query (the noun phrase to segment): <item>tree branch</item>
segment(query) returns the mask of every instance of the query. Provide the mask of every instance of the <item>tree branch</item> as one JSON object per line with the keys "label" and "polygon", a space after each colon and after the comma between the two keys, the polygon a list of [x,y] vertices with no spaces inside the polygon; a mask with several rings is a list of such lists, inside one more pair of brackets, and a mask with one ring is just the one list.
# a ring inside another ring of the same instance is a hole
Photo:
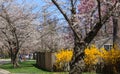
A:
{"label": "tree branch", "polygon": [[98,6],[98,8],[99,20],[101,24],[101,5],[100,0],[97,0]]}
{"label": "tree branch", "polygon": [[96,24],[94,27],[87,35],[84,39],[85,43],[89,44],[94,38],[97,34],[99,30],[102,26],[102,24],[103,26],[110,17],[115,7],[116,7],[117,1],[116,2],[116,3],[112,6],[108,12],[110,12],[106,14],[101,20],[101,23],[100,21],[97,23]]}
{"label": "tree branch", "polygon": [[[71,5],[72,9],[71,10],[72,16],[71,21],[65,13],[64,13],[62,9],[56,1],[57,0],[51,0],[61,13],[64,17],[68,23],[71,29],[75,35],[79,40],[81,40],[80,36],[81,37],[81,35],[79,35],[77,31],[76,32],[76,28],[73,27],[79,24],[74,25],[73,22],[74,24],[76,20],[75,19],[76,11],[74,5],[74,1],[72,0],[71,1]],[[75,2],[76,2],[77,1],[75,1]]]}
{"label": "tree branch", "polygon": [[51,0],[59,10],[62,14],[68,23],[71,24],[71,21],[70,20],[67,16],[63,11],[62,9],[59,5],[55,0]]}

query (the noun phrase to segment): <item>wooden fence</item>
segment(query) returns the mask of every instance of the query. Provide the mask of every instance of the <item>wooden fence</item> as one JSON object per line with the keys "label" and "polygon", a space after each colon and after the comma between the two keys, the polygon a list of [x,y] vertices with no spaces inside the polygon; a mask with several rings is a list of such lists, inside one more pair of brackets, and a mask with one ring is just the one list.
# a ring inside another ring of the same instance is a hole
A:
{"label": "wooden fence", "polygon": [[37,53],[36,58],[36,64],[41,68],[49,71],[53,71],[53,66],[55,62],[55,56],[53,52],[37,52],[36,55]]}

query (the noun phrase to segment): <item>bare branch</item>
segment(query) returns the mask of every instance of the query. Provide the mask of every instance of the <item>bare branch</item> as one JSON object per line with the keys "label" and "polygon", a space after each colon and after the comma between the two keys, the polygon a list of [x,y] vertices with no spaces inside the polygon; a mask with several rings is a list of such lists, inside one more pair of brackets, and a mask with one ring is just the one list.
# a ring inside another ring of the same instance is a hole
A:
{"label": "bare branch", "polygon": [[84,39],[84,40],[88,45],[90,43],[97,34],[99,30],[102,26],[103,25],[105,24],[107,20],[111,17],[112,13],[113,12],[115,7],[116,7],[117,1],[116,2],[111,8],[110,7],[109,13],[107,13],[102,19],[100,23],[100,21],[97,23],[96,24],[94,27],[87,35]]}

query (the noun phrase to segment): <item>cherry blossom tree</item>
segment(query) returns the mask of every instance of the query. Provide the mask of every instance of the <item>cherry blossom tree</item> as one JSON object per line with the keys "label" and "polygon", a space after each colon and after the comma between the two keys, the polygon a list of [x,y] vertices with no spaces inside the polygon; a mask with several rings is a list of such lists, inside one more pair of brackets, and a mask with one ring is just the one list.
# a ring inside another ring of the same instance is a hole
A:
{"label": "cherry blossom tree", "polygon": [[0,13],[1,27],[0,29],[2,34],[1,35],[3,40],[4,46],[5,46],[9,49],[10,53],[11,61],[14,67],[18,67],[19,66],[18,59],[19,51],[23,45],[29,38],[31,34],[31,30],[32,32],[34,28],[33,26],[34,22],[33,22],[37,17],[38,15],[36,11],[36,13],[32,13],[32,12],[36,6],[31,4],[29,7],[27,3],[27,8],[26,6],[26,2],[24,2],[24,0],[23,1],[22,3],[17,2],[19,1],[13,0],[7,0],[5,1],[1,1],[0,4]]}
{"label": "cherry blossom tree", "polygon": [[[68,6],[70,5],[71,6],[67,8],[70,8],[70,11],[67,12],[71,12],[70,16],[70,18],[59,3],[61,1],[55,0],[51,0],[53,3],[58,9],[64,17],[68,23],[70,27],[73,32],[74,36],[74,53],[72,61],[70,63],[70,72],[68,73],[73,74],[82,74],[83,69],[84,65],[84,60],[83,62],[84,54],[84,50],[90,43],[95,37],[96,36],[98,32],[107,21],[111,19],[110,18],[112,15],[117,9],[116,9],[119,5],[119,4],[118,0],[108,0],[110,1],[104,0],[80,0],[80,3],[77,9],[76,8],[79,0],[71,0],[67,1],[70,3]],[[83,30],[81,30],[81,24],[82,26],[86,25],[86,27],[90,27],[90,28]],[[78,13],[76,12],[77,10],[78,8]],[[80,23],[79,21],[80,19]]]}

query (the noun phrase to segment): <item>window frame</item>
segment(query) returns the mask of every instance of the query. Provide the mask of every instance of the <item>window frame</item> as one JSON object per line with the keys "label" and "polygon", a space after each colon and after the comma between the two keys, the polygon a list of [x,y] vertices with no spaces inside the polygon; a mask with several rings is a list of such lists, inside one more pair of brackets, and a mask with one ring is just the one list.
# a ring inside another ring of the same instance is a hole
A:
{"label": "window frame", "polygon": [[[113,45],[111,44],[104,44],[104,48],[106,48],[104,49],[108,51],[111,50],[111,49]],[[106,46],[108,46],[108,48],[105,47]]]}

